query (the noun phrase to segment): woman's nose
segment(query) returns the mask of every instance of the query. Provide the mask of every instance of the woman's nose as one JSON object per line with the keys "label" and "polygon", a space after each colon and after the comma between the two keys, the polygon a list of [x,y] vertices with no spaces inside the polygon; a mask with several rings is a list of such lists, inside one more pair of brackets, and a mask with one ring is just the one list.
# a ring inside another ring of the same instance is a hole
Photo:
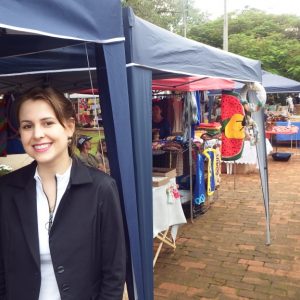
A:
{"label": "woman's nose", "polygon": [[36,126],[35,125],[34,130],[33,134],[34,132],[34,137],[37,138],[41,138],[45,136],[43,128],[40,126]]}

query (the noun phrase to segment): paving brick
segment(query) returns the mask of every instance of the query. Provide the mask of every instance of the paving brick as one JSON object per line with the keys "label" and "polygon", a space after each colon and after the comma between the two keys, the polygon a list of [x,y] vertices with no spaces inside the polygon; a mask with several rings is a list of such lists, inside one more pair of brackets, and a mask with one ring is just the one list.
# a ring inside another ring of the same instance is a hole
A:
{"label": "paving brick", "polygon": [[171,292],[175,292],[182,293],[186,292],[187,288],[187,286],[177,284],[166,282],[164,283],[163,283],[158,287],[161,289],[166,290]]}
{"label": "paving brick", "polygon": [[264,264],[264,262],[252,260],[240,259],[239,259],[238,263],[241,264],[252,266],[263,266]]}
{"label": "paving brick", "polygon": [[156,288],[154,293],[155,297],[156,300],[157,298],[158,297],[163,297],[168,298],[171,292],[170,290],[161,288]]}
{"label": "paving brick", "polygon": [[252,299],[261,300],[265,300],[272,299],[270,294],[269,296],[268,294],[255,291],[241,290],[239,292],[238,290],[238,295],[244,297],[246,297]]}
{"label": "paving brick", "polygon": [[242,279],[244,277],[241,275],[237,275],[226,273],[217,273],[213,276],[216,278],[218,278],[223,279],[227,281],[227,280],[238,281]]}
{"label": "paving brick", "polygon": [[270,286],[270,281],[268,280],[261,279],[257,277],[255,277],[245,276],[242,280],[243,282],[252,284],[257,285],[266,286]]}
{"label": "paving brick", "polygon": [[187,269],[193,268],[194,269],[204,269],[206,266],[207,265],[201,262],[197,262],[185,261],[186,262],[182,262],[180,265]]}
{"label": "paving brick", "polygon": [[281,298],[284,299],[287,297],[288,293],[288,289],[278,289],[271,286],[271,287],[256,286],[255,288],[255,292],[260,292],[271,295],[283,297]]}
{"label": "paving brick", "polygon": [[233,287],[240,290],[241,289],[243,289],[253,291],[255,287],[255,286],[256,285],[247,283],[240,281],[232,281],[228,280],[226,283],[226,286]]}
{"label": "paving brick", "polygon": [[275,274],[275,270],[273,269],[262,266],[263,267],[259,266],[249,266],[248,269],[250,271],[261,273],[271,274]]}
{"label": "paving brick", "polygon": [[194,296],[198,296],[202,295],[202,294],[204,291],[204,289],[201,289],[192,287],[188,287],[188,288],[185,293],[186,293],[186,294],[189,298]]}

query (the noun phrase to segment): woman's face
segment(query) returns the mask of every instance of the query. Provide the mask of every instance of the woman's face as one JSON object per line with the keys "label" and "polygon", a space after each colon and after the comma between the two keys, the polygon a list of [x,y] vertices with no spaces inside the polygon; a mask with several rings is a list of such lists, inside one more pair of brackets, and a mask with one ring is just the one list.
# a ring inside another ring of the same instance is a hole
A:
{"label": "woman's face", "polygon": [[74,120],[70,120],[65,123],[65,128],[61,125],[56,117],[55,113],[51,106],[46,102],[42,100],[26,100],[21,106],[19,114],[20,129],[19,130],[23,146],[27,154],[37,161],[40,164],[45,164],[53,166],[61,166],[66,160],[69,161],[68,146],[68,138],[73,135],[75,128]]}

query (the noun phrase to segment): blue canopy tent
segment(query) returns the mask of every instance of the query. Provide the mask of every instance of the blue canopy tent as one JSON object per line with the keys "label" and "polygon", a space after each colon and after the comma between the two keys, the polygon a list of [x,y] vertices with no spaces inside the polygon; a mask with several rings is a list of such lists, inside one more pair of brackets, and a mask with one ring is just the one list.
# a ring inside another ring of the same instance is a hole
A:
{"label": "blue canopy tent", "polygon": [[300,92],[300,82],[275,74],[266,71],[262,71],[262,84],[265,88],[267,93],[295,93]]}
{"label": "blue canopy tent", "polygon": [[151,88],[152,79],[169,78],[183,76],[194,76],[230,79],[243,82],[261,81],[261,69],[260,62],[230,53],[184,38],[152,24],[136,16],[130,8],[126,8],[123,13],[126,42],[126,56],[130,103],[134,154],[135,159],[136,181],[140,228],[140,233],[144,239],[140,239],[143,244],[141,246],[144,269],[148,277],[146,291],[148,296],[153,288],[152,283],[152,213],[152,190],[151,186],[152,168],[152,159],[151,144],[152,140],[151,129],[151,101],[152,97]]}
{"label": "blue canopy tent", "polygon": [[[264,87],[267,93],[271,94],[274,93],[295,93],[300,92],[300,82],[275,74],[262,70],[262,84]],[[236,83],[235,90],[239,90],[244,86],[240,83]]]}
{"label": "blue canopy tent", "polygon": [[[93,81],[98,83],[101,100],[101,108],[103,112],[103,120],[112,176],[116,179],[120,194],[125,226],[127,230],[127,237],[129,253],[128,274],[128,283],[130,298],[134,298],[133,293],[141,299],[148,299],[144,295],[143,282],[144,278],[142,270],[136,200],[135,178],[132,145],[131,129],[125,61],[124,40],[120,0],[70,0],[66,2],[56,0],[46,1],[26,0],[28,1],[14,0],[8,1],[0,0],[0,39],[1,43],[0,56],[0,93],[7,92],[20,92],[37,84],[49,84],[63,91],[68,91],[76,88],[82,84],[90,86]],[[75,68],[83,66],[74,59],[79,47],[83,48],[85,68],[75,72]],[[96,78],[91,79],[89,56],[92,53]]]}

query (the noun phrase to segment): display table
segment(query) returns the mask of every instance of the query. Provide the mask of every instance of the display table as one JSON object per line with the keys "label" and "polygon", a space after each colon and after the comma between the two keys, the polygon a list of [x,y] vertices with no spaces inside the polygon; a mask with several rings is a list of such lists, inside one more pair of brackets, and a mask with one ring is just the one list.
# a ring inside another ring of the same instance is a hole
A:
{"label": "display table", "polygon": [[272,140],[272,136],[280,134],[281,135],[286,135],[290,136],[291,148],[292,151],[293,138],[295,140],[296,144],[296,151],[297,149],[297,139],[296,137],[299,130],[299,127],[292,125],[290,126],[275,126],[270,130],[266,130],[266,134],[271,136],[271,142]]}
{"label": "display table", "polygon": [[[232,168],[231,164],[249,164],[256,165],[256,168],[259,168],[258,162],[257,158],[256,145],[251,145],[250,141],[245,141],[243,150],[242,155],[238,160],[232,161],[223,161],[226,163],[227,169],[227,174],[232,174]],[[268,139],[266,139],[266,149],[267,155],[269,154],[273,151],[273,147]]]}
{"label": "display table", "polygon": [[[153,266],[155,265],[157,259],[163,244],[166,244],[170,246],[175,249],[176,245],[175,243],[178,229],[179,225],[187,222],[183,211],[180,199],[173,200],[168,198],[167,191],[172,185],[176,185],[175,178],[171,178],[167,184],[157,187],[153,187],[153,238],[157,238],[161,241],[154,257]],[[170,237],[167,236],[170,235]]]}

